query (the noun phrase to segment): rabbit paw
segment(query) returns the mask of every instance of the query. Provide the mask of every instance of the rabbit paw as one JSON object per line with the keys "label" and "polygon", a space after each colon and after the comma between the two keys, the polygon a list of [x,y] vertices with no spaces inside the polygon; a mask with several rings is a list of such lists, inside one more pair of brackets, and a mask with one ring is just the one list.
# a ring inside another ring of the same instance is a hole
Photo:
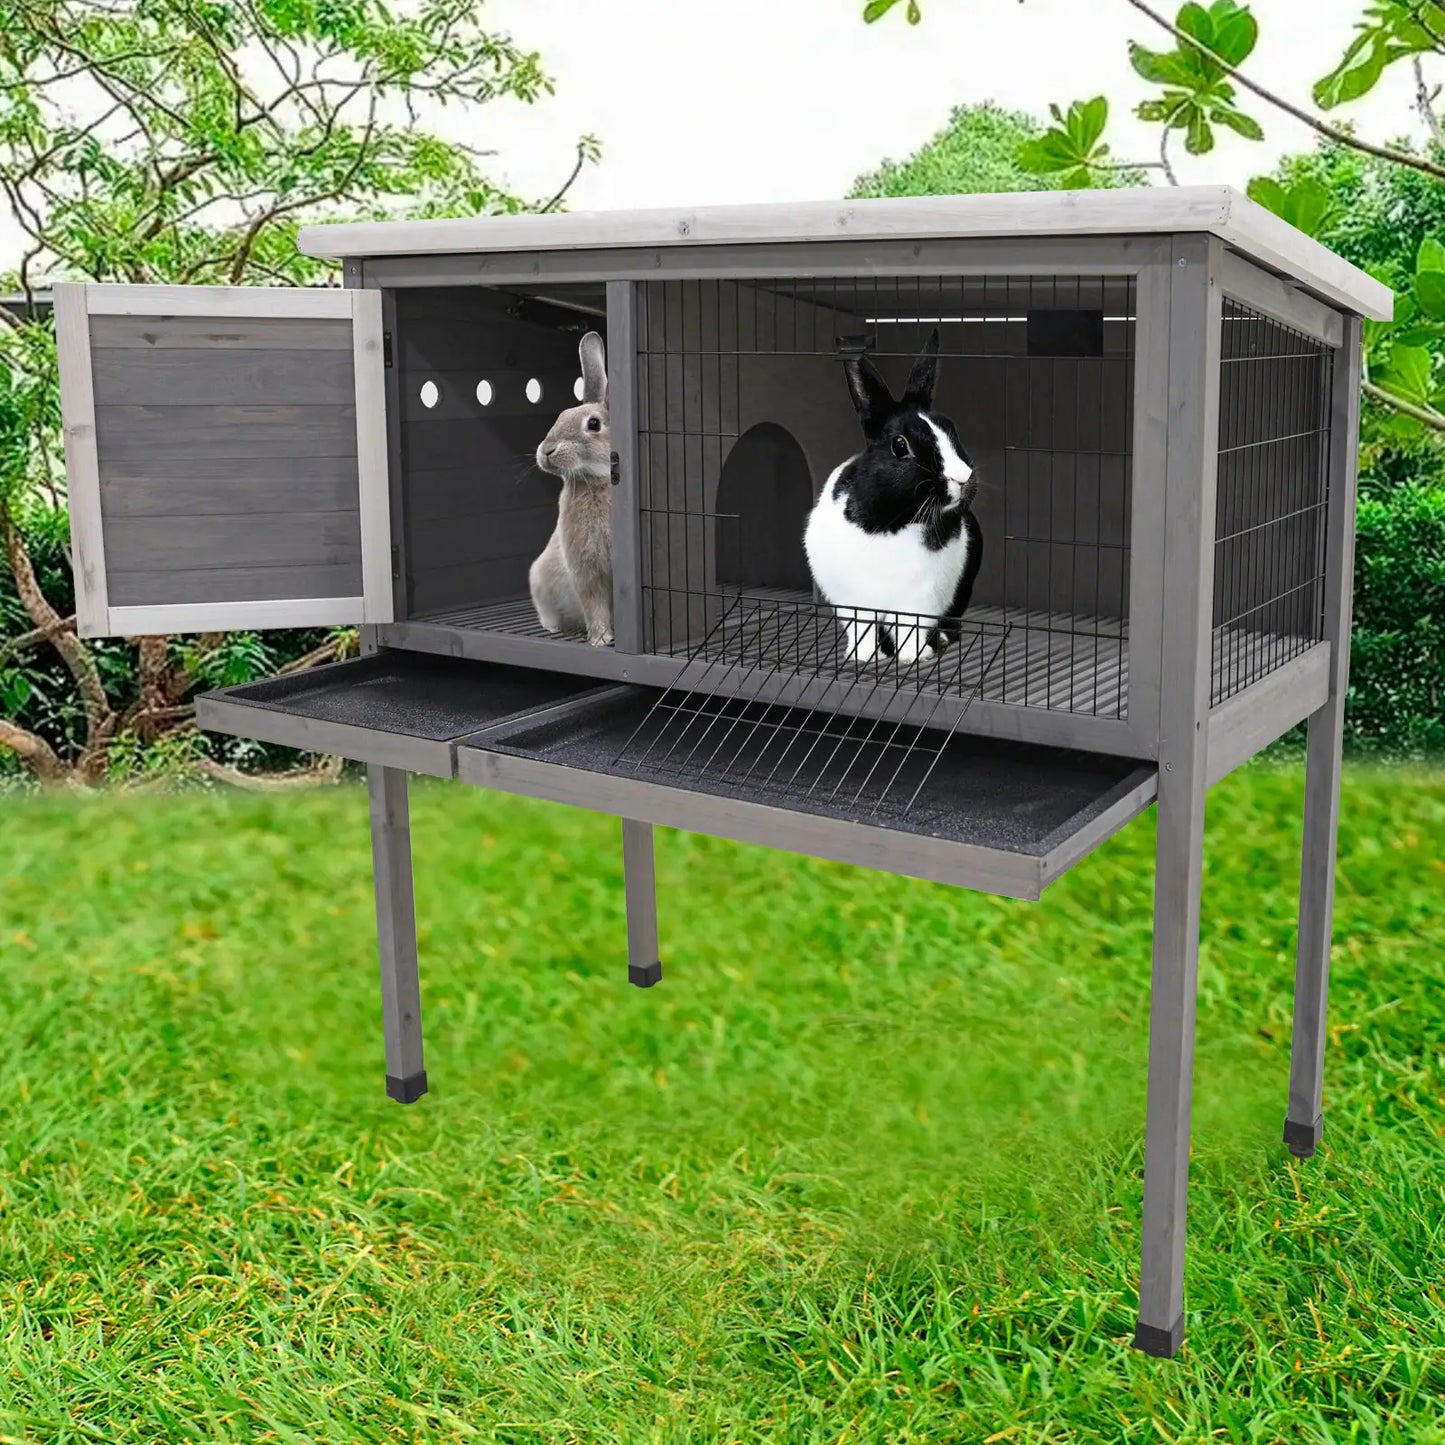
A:
{"label": "rabbit paw", "polygon": [[596,647],[612,645],[614,641],[614,635],[611,629],[589,631],[587,639],[589,645]]}

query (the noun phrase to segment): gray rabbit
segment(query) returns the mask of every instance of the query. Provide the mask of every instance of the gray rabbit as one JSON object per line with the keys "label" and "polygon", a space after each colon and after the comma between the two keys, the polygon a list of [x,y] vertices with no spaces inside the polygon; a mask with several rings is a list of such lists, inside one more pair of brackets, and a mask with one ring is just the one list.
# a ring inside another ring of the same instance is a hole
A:
{"label": "gray rabbit", "polygon": [[558,522],[546,546],[529,570],[530,592],[540,622],[548,632],[584,634],[593,647],[613,643],[612,600],[611,453],[604,340],[598,333],[588,332],[579,344],[583,383],[582,404],[562,412],[535,454],[537,467],[562,479]]}

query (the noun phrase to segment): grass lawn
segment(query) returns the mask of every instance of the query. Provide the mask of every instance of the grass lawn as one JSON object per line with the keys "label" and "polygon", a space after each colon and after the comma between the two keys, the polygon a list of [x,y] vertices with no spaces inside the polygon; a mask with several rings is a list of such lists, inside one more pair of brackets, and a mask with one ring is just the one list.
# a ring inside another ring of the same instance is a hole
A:
{"label": "grass lawn", "polygon": [[33,1442],[332,1441],[1445,1442],[1445,773],[1352,771],[1347,775],[1323,1151],[1297,1166],[1278,1141],[1285,1102],[1302,776],[1259,765],[1225,782],[1210,800],[1185,1351],[1170,1364],[1129,1351],[1138,1247],[1153,823],[1143,819],[1030,906],[683,835],[658,835],[665,984],[647,993],[626,986],[618,825],[605,819],[438,784],[413,791],[430,1096],[409,1110],[384,1100],[365,794],[356,786],[302,795],[12,801],[0,817],[0,1330],[0,1440]]}

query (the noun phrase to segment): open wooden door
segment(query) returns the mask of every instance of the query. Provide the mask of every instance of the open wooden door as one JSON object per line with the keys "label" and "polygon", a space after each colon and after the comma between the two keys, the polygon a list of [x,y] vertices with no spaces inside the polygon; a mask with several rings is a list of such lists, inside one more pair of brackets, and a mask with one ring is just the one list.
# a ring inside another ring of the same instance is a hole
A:
{"label": "open wooden door", "polygon": [[381,298],[376,290],[140,286],[61,284],[54,295],[79,632],[89,637],[387,622],[393,615]]}

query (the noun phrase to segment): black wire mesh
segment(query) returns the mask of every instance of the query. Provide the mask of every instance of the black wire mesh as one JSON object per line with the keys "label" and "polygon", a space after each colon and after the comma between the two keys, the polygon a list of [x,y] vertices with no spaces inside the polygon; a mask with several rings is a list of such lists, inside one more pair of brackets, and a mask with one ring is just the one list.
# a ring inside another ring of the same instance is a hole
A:
{"label": "black wire mesh", "polygon": [[1216,704],[1232,697],[1322,640],[1333,352],[1329,346],[1227,299],[1223,315],[1213,621],[1212,700]]}
{"label": "black wire mesh", "polygon": [[[639,774],[689,781],[703,779],[793,801],[805,799],[851,817],[904,816],[913,808],[968,707],[981,690],[1007,639],[1008,627],[974,627],[944,652],[911,666],[880,657],[863,666],[853,658],[848,624],[862,625],[864,616],[779,599],[731,596],[713,629],[693,648],[672,686],[664,691],[617,757],[617,763]],[[939,718],[946,697],[957,690],[965,700],[945,720]],[[921,642],[934,619],[916,618]]]}
{"label": "black wire mesh", "polygon": [[[917,666],[896,681],[900,689],[1114,718],[1127,716],[1129,551],[1135,310],[1133,277],[975,277],[806,278],[760,282],[658,281],[637,287],[639,485],[643,562],[643,647],[652,654],[726,657],[755,617],[773,609],[805,665],[827,670],[842,633],[812,588],[801,540],[816,485],[863,444],[840,362],[866,352],[899,392],[910,363],[935,325],[941,336],[937,409],[953,418],[976,465],[981,490],[973,507],[984,532],[984,559],[962,641],[993,628],[1004,642],[987,670],[963,661],[966,647],[945,667]],[[754,599],[752,613],[731,610],[738,596]]]}

